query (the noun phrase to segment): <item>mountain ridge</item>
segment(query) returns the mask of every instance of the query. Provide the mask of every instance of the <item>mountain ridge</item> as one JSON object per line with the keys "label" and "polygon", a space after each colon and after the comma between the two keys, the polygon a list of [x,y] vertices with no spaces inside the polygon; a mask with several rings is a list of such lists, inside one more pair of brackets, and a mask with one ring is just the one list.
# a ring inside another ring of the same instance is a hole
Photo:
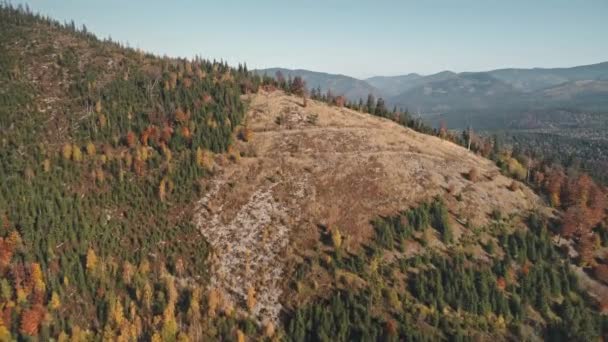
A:
{"label": "mountain ridge", "polygon": [[[503,116],[517,117],[534,110],[559,110],[566,108],[574,112],[608,112],[608,104],[604,99],[608,97],[608,90],[603,86],[603,82],[608,79],[608,61],[593,64],[571,67],[549,68],[506,68],[474,72],[453,72],[448,70],[428,75],[422,75],[414,73],[395,76],[375,76],[361,80],[352,77],[327,73],[313,73],[317,76],[313,84],[331,85],[339,81],[339,87],[323,87],[323,92],[330,88],[335,95],[344,95],[352,101],[366,98],[369,92],[376,97],[383,97],[388,107],[408,108],[420,111],[423,117],[435,124],[434,117],[445,116],[450,119],[451,127],[463,128],[472,123],[478,127],[490,129],[504,124]],[[289,71],[289,75],[311,75],[309,71],[302,69]],[[481,122],[471,122],[467,117],[480,117]],[[467,113],[478,113],[471,116]]]}
{"label": "mountain ridge", "polygon": [[276,73],[280,71],[285,78],[299,76],[303,78],[309,88],[320,88],[323,93],[330,89],[335,95],[342,95],[352,100],[357,100],[360,98],[365,98],[370,94],[379,95],[380,91],[363,80],[358,79],[345,75],[322,72],[311,71],[303,69],[269,68],[265,69],[257,69],[252,71],[259,76],[266,75],[270,77],[275,77]]}

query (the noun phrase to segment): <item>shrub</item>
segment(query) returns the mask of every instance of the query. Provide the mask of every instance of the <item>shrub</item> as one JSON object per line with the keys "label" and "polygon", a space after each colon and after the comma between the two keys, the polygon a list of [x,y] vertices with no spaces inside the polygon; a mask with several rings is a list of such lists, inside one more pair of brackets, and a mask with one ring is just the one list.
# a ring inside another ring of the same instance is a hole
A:
{"label": "shrub", "polygon": [[342,243],[342,235],[339,229],[337,228],[335,228],[331,230],[331,237],[333,246],[337,249],[338,249],[341,247]]}
{"label": "shrub", "polygon": [[253,131],[250,129],[246,127],[244,127],[239,131],[238,138],[245,142],[249,142],[252,139],[253,135]]}

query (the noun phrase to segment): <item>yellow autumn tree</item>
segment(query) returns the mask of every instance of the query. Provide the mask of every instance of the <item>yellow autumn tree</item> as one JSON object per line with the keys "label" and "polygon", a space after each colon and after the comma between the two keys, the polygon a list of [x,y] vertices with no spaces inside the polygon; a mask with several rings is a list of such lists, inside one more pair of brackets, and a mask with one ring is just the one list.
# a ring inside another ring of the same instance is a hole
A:
{"label": "yellow autumn tree", "polygon": [[14,230],[12,230],[7,239],[8,244],[14,249],[12,250],[17,250],[21,248],[23,243],[22,239],[18,231]]}
{"label": "yellow autumn tree", "polygon": [[264,324],[264,335],[269,339],[273,337],[275,333],[275,327],[273,323],[269,321]]}
{"label": "yellow autumn tree", "polygon": [[168,275],[166,276],[165,277],[165,286],[168,299],[168,303],[171,307],[172,306],[177,302],[178,297],[178,293],[177,289],[175,285],[175,282],[173,277],[169,275]]}
{"label": "yellow autumn tree", "polygon": [[238,328],[236,332],[237,342],[244,342],[246,341],[246,337],[244,333],[239,329]]}
{"label": "yellow autumn tree", "polygon": [[43,171],[46,173],[50,171],[51,169],[51,163],[50,159],[46,158],[43,162],[42,164],[43,168]]}
{"label": "yellow autumn tree", "polygon": [[127,285],[130,285],[133,277],[135,268],[134,267],[130,262],[126,261],[123,263],[122,272],[122,278],[123,282]]}
{"label": "yellow autumn tree", "polygon": [[61,331],[58,336],[57,341],[60,342],[68,342],[69,340],[69,336],[65,331]]}
{"label": "yellow autumn tree", "polygon": [[87,271],[92,272],[96,269],[98,261],[95,251],[91,248],[89,247],[87,251],[86,258],[86,265]]}
{"label": "yellow autumn tree", "polygon": [[82,161],[82,152],[80,148],[77,145],[73,144],[72,147],[72,160],[76,162],[78,162]]}
{"label": "yellow autumn tree", "polygon": [[207,294],[207,296],[208,316],[213,317],[215,317],[216,313],[217,310],[220,304],[221,299],[221,295],[219,291],[220,290],[214,289],[216,288],[210,290]]}
{"label": "yellow autumn tree", "polygon": [[145,309],[148,310],[150,309],[152,304],[153,292],[152,288],[149,283],[149,282],[144,283],[142,298],[142,303]]}
{"label": "yellow autumn tree", "polygon": [[167,180],[164,178],[163,178],[160,183],[158,190],[158,195],[161,202],[164,202],[166,198],[167,186]]}
{"label": "yellow autumn tree", "polygon": [[167,163],[171,161],[172,159],[172,153],[170,149],[164,145],[161,146],[162,153],[165,157],[165,160]]}
{"label": "yellow autumn tree", "polygon": [[2,324],[0,324],[0,341],[13,341],[13,339],[11,334],[9,330]]}
{"label": "yellow autumn tree", "polygon": [[91,142],[89,141],[86,145],[86,151],[88,156],[94,156],[96,153],[96,149],[95,145]]}
{"label": "yellow autumn tree", "polygon": [[339,249],[341,247],[342,243],[342,235],[339,229],[335,227],[331,230],[331,237],[333,245],[336,249]]}
{"label": "yellow autumn tree", "polygon": [[514,158],[509,158],[507,162],[507,167],[510,174],[514,177],[519,180],[523,180],[526,178],[527,172],[526,168],[516,159]]}
{"label": "yellow autumn tree", "polygon": [[195,152],[196,158],[196,162],[198,166],[208,171],[212,171],[214,164],[213,157],[213,153],[210,151],[201,149],[200,147],[197,147],[196,154]]}
{"label": "yellow autumn tree", "polygon": [[200,310],[201,290],[199,287],[195,287],[197,288],[194,288],[190,297],[189,307],[188,310],[187,314],[190,322],[192,323],[196,322],[201,319],[200,318]]}
{"label": "yellow autumn tree", "polygon": [[53,290],[51,297],[49,305],[52,310],[58,310],[61,306],[61,302],[58,294],[54,291]]}
{"label": "yellow autumn tree", "polygon": [[107,118],[104,114],[100,113],[98,115],[98,119],[99,125],[101,129],[105,128],[107,125]]}
{"label": "yellow autumn tree", "polygon": [[161,334],[163,338],[163,341],[169,341],[174,340],[178,330],[177,321],[176,323],[174,308],[174,303],[169,302],[163,314],[163,325]]}
{"label": "yellow autumn tree", "polygon": [[70,144],[64,144],[62,148],[62,155],[64,160],[70,160],[72,156],[72,145]]}
{"label": "yellow autumn tree", "polygon": [[39,263],[33,263],[32,262],[30,271],[35,291],[39,293],[44,293],[46,288],[44,281],[42,272],[41,267]]}
{"label": "yellow autumn tree", "polygon": [[96,181],[100,184],[104,183],[105,179],[105,174],[102,168],[97,168],[95,171],[95,177]]}
{"label": "yellow autumn tree", "polygon": [[119,299],[117,298],[116,298],[111,308],[111,315],[112,321],[117,325],[115,326],[120,326],[122,323],[124,319],[124,310],[122,305]]}

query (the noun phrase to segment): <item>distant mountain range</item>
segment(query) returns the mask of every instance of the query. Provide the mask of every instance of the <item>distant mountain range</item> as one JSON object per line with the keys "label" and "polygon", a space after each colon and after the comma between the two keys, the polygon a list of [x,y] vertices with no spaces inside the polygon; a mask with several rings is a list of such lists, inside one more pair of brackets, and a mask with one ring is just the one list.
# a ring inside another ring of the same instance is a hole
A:
{"label": "distant mountain range", "polygon": [[332,74],[312,71],[300,69],[296,70],[292,70],[283,68],[271,68],[253,71],[259,74],[274,77],[279,70],[285,78],[299,76],[305,80],[309,88],[321,88],[324,93],[329,89],[336,95],[343,95],[350,99],[357,100],[360,98],[367,98],[368,94],[372,93],[376,96],[383,96],[381,92],[367,81],[358,79],[348,76],[337,74]]}
{"label": "distant mountain range", "polygon": [[576,113],[593,112],[608,112],[608,62],[567,68],[500,69],[484,72],[466,72],[458,73],[447,71],[425,76],[414,73],[398,76],[378,76],[362,80],[347,76],[301,70],[292,70],[275,68],[256,71],[272,76],[279,70],[287,77],[299,75],[305,79],[309,87],[320,87],[324,91],[331,89],[334,94],[344,95],[352,100],[365,99],[370,92],[377,97],[383,97],[389,106],[396,106],[418,112],[431,122],[442,120],[455,127],[462,127],[471,124],[485,128],[504,128],[520,125],[523,118],[527,120],[536,113],[556,111]]}

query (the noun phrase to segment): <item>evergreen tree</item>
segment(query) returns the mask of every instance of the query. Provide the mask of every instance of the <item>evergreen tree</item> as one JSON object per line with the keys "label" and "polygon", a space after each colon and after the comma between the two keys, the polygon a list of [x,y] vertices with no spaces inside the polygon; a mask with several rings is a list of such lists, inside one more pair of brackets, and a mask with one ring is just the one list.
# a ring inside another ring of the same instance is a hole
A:
{"label": "evergreen tree", "polygon": [[375,113],[375,109],[376,103],[375,97],[370,93],[368,96],[366,106],[366,111],[371,114]]}

